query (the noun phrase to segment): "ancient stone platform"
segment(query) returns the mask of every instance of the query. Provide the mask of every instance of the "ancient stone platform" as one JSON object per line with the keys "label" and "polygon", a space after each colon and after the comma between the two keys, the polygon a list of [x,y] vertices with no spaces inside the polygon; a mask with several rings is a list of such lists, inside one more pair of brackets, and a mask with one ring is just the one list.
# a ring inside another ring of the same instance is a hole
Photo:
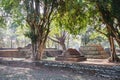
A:
{"label": "ancient stone platform", "polygon": [[74,62],[85,61],[87,59],[83,56],[75,49],[69,48],[71,49],[69,49],[62,54],[64,55],[61,55],[55,58],[55,60],[60,61],[76,61]]}
{"label": "ancient stone platform", "polygon": [[109,58],[109,54],[107,53],[106,52],[102,46],[100,45],[94,45],[96,44],[92,45],[82,46],[80,48],[80,51],[85,57],[93,59],[105,59]]}

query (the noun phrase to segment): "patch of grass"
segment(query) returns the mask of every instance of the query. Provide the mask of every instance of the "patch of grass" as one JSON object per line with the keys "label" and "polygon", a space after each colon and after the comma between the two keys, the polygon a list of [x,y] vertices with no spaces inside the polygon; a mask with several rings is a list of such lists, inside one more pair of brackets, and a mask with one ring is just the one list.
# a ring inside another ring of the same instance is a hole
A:
{"label": "patch of grass", "polygon": [[55,57],[47,57],[46,59],[42,59],[45,60],[54,61],[55,59]]}

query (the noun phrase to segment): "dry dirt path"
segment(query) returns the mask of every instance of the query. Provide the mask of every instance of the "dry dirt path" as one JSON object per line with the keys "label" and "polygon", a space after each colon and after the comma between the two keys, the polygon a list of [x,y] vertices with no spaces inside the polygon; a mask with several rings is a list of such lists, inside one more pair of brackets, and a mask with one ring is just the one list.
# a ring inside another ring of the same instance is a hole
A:
{"label": "dry dirt path", "polygon": [[0,65],[0,80],[109,80],[109,79],[101,77],[96,77],[92,75],[85,74],[83,73],[84,74],[75,73],[77,72],[70,69],[60,68],[47,67],[43,66],[37,67],[16,67],[10,66]]}

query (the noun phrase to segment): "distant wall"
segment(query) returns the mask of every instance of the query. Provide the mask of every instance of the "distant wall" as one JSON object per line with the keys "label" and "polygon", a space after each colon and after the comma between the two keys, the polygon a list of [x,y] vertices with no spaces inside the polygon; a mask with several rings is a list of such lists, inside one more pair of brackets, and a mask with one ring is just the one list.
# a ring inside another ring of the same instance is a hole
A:
{"label": "distant wall", "polygon": [[[1,48],[0,51],[0,57],[8,57],[21,58],[30,58],[31,53],[32,55],[32,50],[31,49],[23,48],[14,49],[16,48],[12,49],[13,48]],[[47,57],[55,57],[62,54],[62,50],[52,49],[53,48],[48,48],[46,49],[45,50],[44,55]]]}
{"label": "distant wall", "polygon": [[21,53],[17,50],[19,49],[13,48],[0,48],[0,57],[7,57],[20,58],[25,58],[26,55],[23,53]]}
{"label": "distant wall", "polygon": [[26,55],[21,53],[18,53],[20,52],[16,49],[17,50],[13,49],[15,50],[10,49],[12,50],[0,50],[0,57],[8,57],[21,58],[25,58]]}

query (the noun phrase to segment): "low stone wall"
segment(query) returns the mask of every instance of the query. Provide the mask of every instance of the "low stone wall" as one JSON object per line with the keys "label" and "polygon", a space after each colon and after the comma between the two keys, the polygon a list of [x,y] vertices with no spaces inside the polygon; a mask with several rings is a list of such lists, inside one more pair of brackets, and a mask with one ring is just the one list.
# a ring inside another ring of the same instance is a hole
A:
{"label": "low stone wall", "polygon": [[0,50],[12,50],[10,49],[15,50],[16,50],[16,48],[0,48]]}
{"label": "low stone wall", "polygon": [[53,61],[44,61],[34,62],[20,61],[8,61],[0,60],[0,64],[10,66],[8,65],[14,66],[15,66],[15,65],[20,67],[24,67],[24,65],[30,66],[34,67],[33,66],[41,67],[39,66],[53,67],[53,68],[56,67],[61,68],[65,68],[72,69],[75,73],[82,74],[87,74],[95,76],[106,77],[112,80],[120,80],[120,65],[106,65],[92,64],[81,63],[75,62],[67,62]]}
{"label": "low stone wall", "polygon": [[50,67],[48,66],[57,67],[68,68],[72,69],[77,72],[81,74],[87,73],[91,75],[103,77],[107,77],[113,80],[120,80],[120,65],[113,65],[115,66],[109,65],[105,65],[91,64],[80,63],[72,62],[73,63],[69,62],[63,62],[49,61],[40,61],[42,62],[37,62],[36,64],[37,66],[42,65],[40,64]]}
{"label": "low stone wall", "polygon": [[[32,50],[27,48],[20,48],[14,49],[16,48],[12,49],[14,48],[3,48],[1,49],[0,50],[0,57],[8,57],[21,58],[30,58],[31,53],[32,55]],[[49,57],[55,57],[62,54],[62,50],[50,49],[45,49],[44,56]]]}

